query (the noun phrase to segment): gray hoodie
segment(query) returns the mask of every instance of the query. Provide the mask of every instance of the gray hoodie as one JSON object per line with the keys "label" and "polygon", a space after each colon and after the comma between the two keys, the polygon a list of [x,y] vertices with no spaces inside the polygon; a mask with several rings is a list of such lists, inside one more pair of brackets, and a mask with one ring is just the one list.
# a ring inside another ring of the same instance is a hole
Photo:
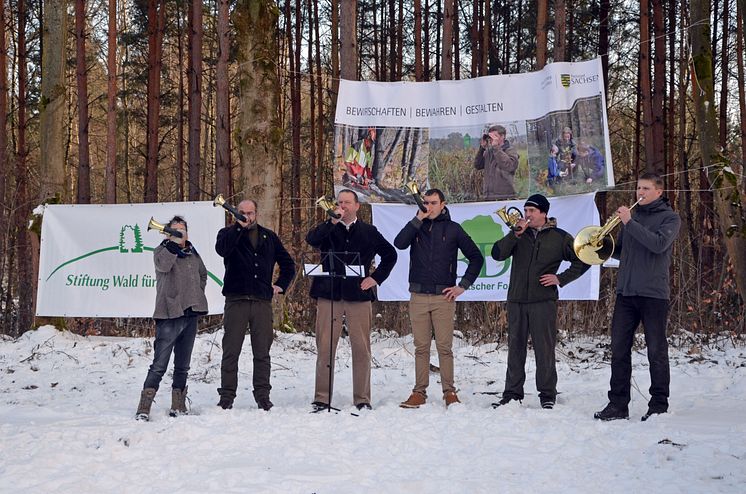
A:
{"label": "gray hoodie", "polygon": [[621,230],[612,256],[620,260],[616,293],[625,296],[640,296],[666,300],[670,299],[669,271],[672,254],[672,245],[678,235],[681,223],[680,217],[670,206],[667,198],[663,197],[647,205],[637,206],[632,213],[632,218]]}

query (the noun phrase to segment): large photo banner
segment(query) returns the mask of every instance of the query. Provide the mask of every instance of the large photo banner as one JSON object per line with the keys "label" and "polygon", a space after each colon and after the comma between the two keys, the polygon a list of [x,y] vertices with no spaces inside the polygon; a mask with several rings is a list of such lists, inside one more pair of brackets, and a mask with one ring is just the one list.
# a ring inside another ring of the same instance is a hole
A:
{"label": "large photo banner", "polygon": [[[463,301],[503,301],[507,298],[512,258],[499,262],[491,258],[491,250],[494,243],[509,233],[508,227],[494,213],[502,206],[519,208],[522,212],[524,200],[516,201],[486,202],[466,204],[447,205],[452,220],[458,222],[477,244],[485,257],[485,263],[477,280],[458,300]],[[556,218],[558,227],[573,235],[586,226],[599,224],[599,215],[594,200],[594,193],[573,196],[551,198],[549,216]],[[385,204],[372,204],[373,223],[391,244],[398,233],[416,214],[416,206]],[[410,256],[408,250],[398,250],[398,260],[388,279],[378,289],[378,298],[382,301],[404,301],[410,298],[408,278]],[[600,271],[599,266],[592,266],[585,274],[573,282],[559,289],[560,300],[598,300]],[[467,262],[460,251],[457,272],[459,280],[466,270]],[[558,270],[562,273],[570,264],[564,261]]]}
{"label": "large photo banner", "polygon": [[571,195],[604,189],[615,184],[610,150],[601,61],[595,59],[583,62],[550,64],[540,71],[530,73],[489,76],[466,80],[427,82],[395,82],[341,81],[335,117],[334,168],[335,193],[344,187],[356,189],[364,202],[412,202],[402,187],[413,180],[423,190],[429,187],[441,188],[451,203],[519,198],[539,192],[547,196]]}
{"label": "large photo banner", "polygon": [[175,214],[184,217],[188,224],[189,239],[202,258],[208,272],[206,292],[210,314],[219,314],[223,312],[224,299],[221,293],[224,270],[222,259],[216,253],[214,247],[218,230],[224,226],[225,210],[213,207],[211,202],[164,203],[109,205],[45,205],[43,216],[36,314],[42,316],[92,317],[151,317],[154,309],[156,280],[153,259],[153,249],[166,238],[156,230],[147,230],[150,217],[165,225]]}

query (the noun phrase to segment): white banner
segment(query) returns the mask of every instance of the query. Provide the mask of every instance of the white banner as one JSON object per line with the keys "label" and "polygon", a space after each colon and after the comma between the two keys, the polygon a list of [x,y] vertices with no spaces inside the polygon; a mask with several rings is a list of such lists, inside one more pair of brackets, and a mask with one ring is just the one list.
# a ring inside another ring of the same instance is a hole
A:
{"label": "white banner", "polygon": [[[494,243],[508,233],[508,228],[494,213],[502,206],[519,208],[522,212],[525,200],[447,205],[452,219],[459,223],[472,238],[485,256],[485,263],[477,280],[458,300],[463,301],[503,301],[507,299],[512,258],[501,262],[495,261],[491,256],[491,250]],[[550,198],[549,216],[557,218],[558,226],[573,236],[585,226],[599,225],[599,215],[594,200],[594,193],[581,195]],[[374,224],[386,239],[393,244],[394,239],[399,232],[416,214],[416,206],[380,204],[372,205]],[[409,249],[398,251],[398,260],[388,279],[378,289],[378,298],[382,301],[404,301],[410,298],[408,277],[409,271]],[[559,290],[560,300],[598,300],[600,270],[599,266],[593,266],[582,276]],[[457,271],[459,278],[466,272],[467,262],[460,252]],[[562,273],[570,264],[564,261],[558,270]]]}
{"label": "white banner", "polygon": [[150,217],[165,225],[175,214],[184,217],[188,224],[190,241],[199,253],[208,271],[206,293],[210,315],[223,312],[224,299],[221,293],[224,270],[223,262],[214,249],[217,231],[224,226],[225,210],[213,207],[211,202],[181,202],[175,203],[108,205],[48,205],[44,207],[41,241],[41,250],[37,297],[37,316],[93,317],[152,317],[155,300],[155,274],[152,251],[165,237],[155,230],[146,231]]}
{"label": "white banner", "polygon": [[488,76],[471,79],[428,82],[389,82],[341,80],[335,119],[335,124],[363,127],[409,127],[422,128],[445,127],[461,127],[489,122],[501,122],[536,119],[553,112],[570,110],[578,99],[604,96],[601,58],[588,61],[551,63],[538,72]]}
{"label": "white banner", "polygon": [[489,76],[456,81],[404,82],[341,81],[336,110],[333,178],[336,193],[343,188],[354,188],[363,202],[411,202],[402,186],[414,180],[422,190],[436,186],[456,202],[504,200],[540,193],[548,197],[581,194],[604,189],[615,184],[609,137],[601,58],[588,61],[553,63],[536,72]]}

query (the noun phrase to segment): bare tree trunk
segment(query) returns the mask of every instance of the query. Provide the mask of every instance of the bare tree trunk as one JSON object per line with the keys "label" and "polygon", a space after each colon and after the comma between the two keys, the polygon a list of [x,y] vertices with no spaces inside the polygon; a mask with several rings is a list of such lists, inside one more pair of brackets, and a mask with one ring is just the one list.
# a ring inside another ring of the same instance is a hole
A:
{"label": "bare tree trunk", "polygon": [[[294,25],[290,25],[293,18],[291,14],[290,0],[286,0],[286,37],[288,41],[288,54],[290,62],[291,134],[292,151],[291,160],[291,216],[293,245],[297,248],[301,243],[301,204],[300,200],[301,178],[301,112],[300,76],[300,57],[301,45],[302,13],[300,8],[301,2],[295,1]],[[343,16],[343,23],[348,20]]]}
{"label": "bare tree trunk", "polygon": [[456,1],[454,0],[454,10],[452,18],[453,24],[453,79],[458,80],[460,79],[460,72],[461,68],[460,57],[460,35],[458,11],[456,8]]}
{"label": "bare tree trunk", "polygon": [[184,105],[185,99],[184,76],[184,56],[183,41],[184,37],[182,20],[184,16],[183,3],[177,4],[177,28],[178,72],[179,76],[178,85],[178,97],[177,122],[176,168],[176,201],[183,201],[185,196],[184,167]]}
{"label": "bare tree trunk", "polygon": [[729,63],[729,38],[730,0],[724,0],[723,9],[723,29],[720,59],[721,71],[721,78],[720,99],[718,107],[719,111],[719,134],[720,138],[719,145],[724,151],[727,147],[727,121],[728,99]]}
{"label": "bare tree trunk", "polygon": [[422,0],[414,0],[414,45],[415,67],[415,81],[423,81],[423,75],[422,32]]}
{"label": "bare tree trunk", "polygon": [[89,123],[85,41],[85,0],[75,0],[76,60],[76,75],[78,98],[78,155],[77,204],[89,204],[91,199],[90,164],[89,137],[88,127]]}
{"label": "bare tree trunk", "polygon": [[341,0],[341,16],[342,22],[340,27],[341,39],[341,78],[348,80],[358,80],[357,67],[357,54],[358,54],[356,21],[357,17],[357,0]]}
{"label": "bare tree trunk", "polygon": [[430,79],[430,25],[430,13],[429,0],[425,0],[424,8],[423,25],[423,80],[428,82]]}
{"label": "bare tree trunk", "polygon": [[[314,9],[313,10],[314,21],[316,56],[315,61],[318,80],[316,87],[316,96],[318,104],[317,134],[318,144],[318,161],[316,183],[316,192],[318,195],[324,189],[323,184],[323,178],[324,176],[322,166],[325,156],[324,109],[323,89],[324,83],[321,62],[321,55],[319,25],[318,2],[312,1]],[[316,197],[315,193],[312,197]]]}
{"label": "bare tree trunk", "polygon": [[116,0],[108,0],[107,63],[107,127],[105,187],[105,202],[111,204],[116,203],[117,177],[117,109],[116,105],[117,89],[116,39],[117,35],[116,17],[117,9]]}
{"label": "bare tree trunk", "polygon": [[[739,172],[742,177],[741,185],[741,189],[746,191],[746,176],[743,171],[746,171],[746,140],[746,91],[743,84],[738,84],[739,115],[740,127],[742,163]],[[746,73],[744,69],[744,38],[745,36],[743,19],[746,14],[746,1],[742,0],[738,0],[737,5],[737,48],[736,53],[738,77],[738,81],[745,81]]]}
{"label": "bare tree trunk", "polygon": [[388,53],[389,57],[388,64],[389,68],[388,81],[395,81],[396,71],[396,53],[397,55],[396,46],[396,12],[395,8],[396,4],[396,0],[388,0],[388,38],[389,46]]}
{"label": "bare tree trunk", "polygon": [[39,197],[41,201],[56,197],[58,201],[62,201],[65,194],[65,146],[64,142],[66,129],[65,114],[66,91],[65,86],[65,54],[67,27],[66,0],[46,0],[44,4],[44,27],[42,34],[45,49],[42,54],[42,66],[39,137],[40,143]]}
{"label": "bare tree trunk", "polygon": [[149,0],[148,5],[148,73],[147,96],[147,146],[144,202],[158,202],[158,165],[159,143],[158,137],[160,110],[160,75],[162,63],[162,34],[165,21],[165,5],[158,0]]}
{"label": "bare tree trunk", "polygon": [[401,81],[403,74],[403,51],[404,39],[403,35],[404,25],[404,11],[403,0],[399,0],[398,5],[398,12],[396,36],[397,40],[397,53],[396,76],[394,80]]}
{"label": "bare tree trunk", "polygon": [[442,52],[441,79],[445,80],[449,80],[453,79],[453,19],[455,12],[456,4],[456,0],[445,0],[444,17],[442,23],[443,36],[442,41]]}
{"label": "bare tree trunk", "polygon": [[643,126],[646,170],[653,171],[653,165],[655,161],[655,149],[653,127],[653,111],[650,50],[651,52],[649,4],[647,0],[640,0],[640,68],[639,72],[640,76],[640,86],[643,114]]}
{"label": "bare tree trunk", "polygon": [[316,108],[317,103],[316,98],[316,68],[314,64],[314,39],[315,31],[318,27],[315,23],[317,22],[314,13],[313,0],[309,0],[306,2],[308,25],[308,33],[307,56],[308,62],[309,84],[310,127],[309,138],[309,178],[311,194],[311,198],[318,197],[316,185],[319,172],[319,165],[321,161],[317,152],[317,144],[316,123],[317,119]]}
{"label": "bare tree trunk", "polygon": [[647,169],[655,171],[665,176],[665,139],[664,116],[666,56],[666,35],[663,19],[663,0],[652,0],[653,13],[654,41],[655,50],[653,64],[654,76],[652,98],[652,128],[653,162],[648,164]]}
{"label": "bare tree trunk", "polygon": [[190,86],[189,103],[189,118],[188,165],[189,201],[200,200],[200,147],[201,125],[202,91],[202,43],[203,37],[202,0],[191,0],[191,69],[189,73]]}
{"label": "bare tree trunk", "polygon": [[[536,41],[536,69],[541,70],[547,63],[547,49],[548,38],[547,34],[548,26],[548,4],[547,0],[538,0],[537,5]],[[559,31],[559,23],[556,18],[556,22],[555,37]]]}
{"label": "bare tree trunk", "polygon": [[[746,226],[744,222],[744,191],[739,189],[739,179],[733,174],[727,159],[714,144],[719,142],[717,121],[714,102],[714,79],[712,69],[712,54],[708,23],[693,23],[690,29],[691,34],[693,66],[698,87],[693,87],[699,140],[703,167],[708,171],[707,175],[714,190],[714,198],[727,251],[731,262],[738,291],[742,301],[746,301]],[[708,0],[691,0],[691,18],[696,19],[710,19],[710,6]]]}
{"label": "bare tree trunk", "polygon": [[5,281],[6,261],[9,255],[7,242],[8,234],[6,217],[8,206],[6,186],[8,181],[9,164],[7,128],[8,102],[8,81],[7,77],[8,67],[6,37],[6,29],[5,0],[0,0],[0,252],[4,253],[0,255],[0,302],[7,286]]}
{"label": "bare tree trunk", "polygon": [[30,237],[28,229],[28,218],[31,211],[28,192],[28,170],[26,161],[28,153],[26,142],[26,98],[27,84],[26,21],[27,14],[25,0],[17,0],[18,14],[17,53],[18,86],[17,119],[16,190],[16,208],[14,212],[14,224],[17,236],[16,247],[16,256],[18,260],[17,279],[16,285],[18,289],[18,322],[16,336],[31,329],[33,318],[33,288],[34,284],[32,262]]}
{"label": "bare tree trunk", "polygon": [[339,13],[340,11],[339,0],[330,0],[331,12],[331,59],[332,79],[331,83],[332,87],[331,93],[332,105],[330,109],[330,114],[334,116],[336,105],[336,100],[339,90],[340,69],[339,36],[340,30]]}
{"label": "bare tree trunk", "polygon": [[[555,26],[554,33],[555,35],[553,61],[558,62],[567,61],[566,44],[566,13],[567,6],[565,0],[555,0]],[[607,58],[607,51],[601,49],[604,40],[602,30],[606,27],[606,50],[608,50],[608,20],[604,18],[600,18],[599,54],[603,55],[603,59]],[[606,17],[608,17],[608,0],[604,0],[607,8]],[[547,0],[542,0],[543,4]],[[603,7],[600,11],[603,12]]]}
{"label": "bare tree trunk", "polygon": [[230,95],[228,67],[228,59],[230,46],[229,29],[229,0],[218,0],[217,34],[218,38],[218,53],[216,71],[216,144],[215,193],[228,193],[230,179],[231,159],[230,136]]}
{"label": "bare tree trunk", "polygon": [[234,25],[236,33],[239,85],[240,91],[238,132],[242,190],[245,194],[259,203],[260,223],[277,230],[282,209],[282,200],[278,186],[282,181],[279,157],[282,152],[282,130],[276,109],[280,87],[279,78],[274,66],[267,62],[280,58],[276,34],[279,13],[273,0],[256,0],[250,5],[242,3],[237,6],[234,15]]}
{"label": "bare tree trunk", "polygon": [[492,36],[491,32],[492,28],[491,15],[491,0],[484,0],[483,19],[482,17],[483,27],[481,50],[482,60],[481,74],[486,75],[490,73],[489,66],[490,54],[492,50]]}
{"label": "bare tree trunk", "polygon": [[[470,77],[474,78],[479,76],[479,63],[480,55],[479,38],[481,3],[482,2],[478,0],[473,3],[472,16],[469,31],[469,37],[471,49],[471,61]],[[417,26],[415,26],[415,33],[417,33]],[[414,8],[417,9],[417,4]]]}
{"label": "bare tree trunk", "polygon": [[609,42],[609,26],[610,4],[610,0],[600,0],[599,21],[599,45],[598,54],[601,58],[605,92],[608,100],[608,87],[609,85],[608,76],[609,62],[608,64]]}

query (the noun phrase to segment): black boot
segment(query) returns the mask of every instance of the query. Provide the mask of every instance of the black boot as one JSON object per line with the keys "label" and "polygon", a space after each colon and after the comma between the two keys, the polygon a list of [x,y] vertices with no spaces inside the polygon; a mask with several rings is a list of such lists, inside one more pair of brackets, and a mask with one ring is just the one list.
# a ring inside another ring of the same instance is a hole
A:
{"label": "black boot", "polygon": [[604,421],[607,421],[623,419],[628,419],[629,417],[628,408],[621,408],[609,403],[604,409],[598,412],[594,413],[594,418]]}

